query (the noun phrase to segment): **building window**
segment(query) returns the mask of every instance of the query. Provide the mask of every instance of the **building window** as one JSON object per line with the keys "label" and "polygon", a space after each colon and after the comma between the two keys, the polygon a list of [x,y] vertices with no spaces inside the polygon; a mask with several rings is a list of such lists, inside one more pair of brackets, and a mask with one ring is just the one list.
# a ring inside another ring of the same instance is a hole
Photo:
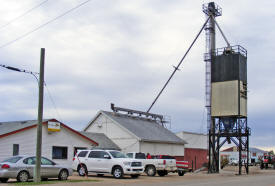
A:
{"label": "building window", "polygon": [[13,144],[13,156],[19,155],[19,144]]}
{"label": "building window", "polygon": [[67,159],[68,153],[67,154],[68,150],[68,147],[63,147],[53,146],[52,151],[52,159]]}

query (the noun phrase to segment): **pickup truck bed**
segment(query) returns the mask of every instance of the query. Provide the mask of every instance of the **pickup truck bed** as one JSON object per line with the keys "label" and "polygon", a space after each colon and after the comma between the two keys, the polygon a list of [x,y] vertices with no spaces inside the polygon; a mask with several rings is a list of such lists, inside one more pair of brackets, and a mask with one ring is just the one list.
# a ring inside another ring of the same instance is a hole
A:
{"label": "pickup truck bed", "polygon": [[[139,153],[131,152],[126,155],[130,158],[141,160],[144,167],[145,173],[149,176],[155,176],[156,172],[159,176],[164,176],[168,174],[170,172],[178,172],[179,177],[180,176],[183,176],[188,169],[188,162],[186,161],[183,162],[179,161],[179,165],[178,166],[174,157],[168,155],[164,155],[152,156],[152,159],[146,159],[146,157],[145,153]],[[187,169],[186,167],[187,164]]]}
{"label": "pickup truck bed", "polygon": [[187,161],[176,161],[176,164],[178,171],[179,176],[183,176],[185,173],[190,171],[189,162]]}

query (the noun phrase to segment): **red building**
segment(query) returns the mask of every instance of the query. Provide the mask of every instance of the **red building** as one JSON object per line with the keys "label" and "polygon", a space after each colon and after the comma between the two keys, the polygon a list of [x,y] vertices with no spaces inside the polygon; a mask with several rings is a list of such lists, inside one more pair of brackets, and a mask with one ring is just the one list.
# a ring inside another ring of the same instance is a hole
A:
{"label": "red building", "polygon": [[207,167],[208,160],[207,158],[208,154],[207,145],[207,136],[206,134],[187,132],[183,131],[176,134],[176,135],[188,143],[188,144],[185,145],[184,153],[184,157],[176,157],[177,160],[184,160],[189,162],[190,169],[191,167],[193,171],[194,171],[203,167]]}

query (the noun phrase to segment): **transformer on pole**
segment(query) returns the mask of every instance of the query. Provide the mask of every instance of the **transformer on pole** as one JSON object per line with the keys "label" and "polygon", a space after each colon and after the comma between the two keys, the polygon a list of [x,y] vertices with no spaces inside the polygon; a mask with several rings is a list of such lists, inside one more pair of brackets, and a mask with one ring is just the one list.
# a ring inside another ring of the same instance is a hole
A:
{"label": "transformer on pole", "polygon": [[[206,62],[205,87],[207,116],[208,140],[208,159],[209,157],[208,170],[209,173],[219,173],[219,155],[220,149],[226,142],[231,143],[232,140],[236,145],[239,152],[239,174],[241,174],[241,168],[244,163],[246,169],[246,173],[248,173],[249,154],[249,141],[250,129],[247,125],[247,52],[242,46],[230,46],[214,17],[222,16],[222,11],[220,7],[213,2],[203,5],[203,11],[209,20],[205,28],[206,34],[206,53],[203,60]],[[227,43],[227,47],[216,50],[215,27],[217,25],[222,35]],[[242,162],[244,156],[246,160]]]}

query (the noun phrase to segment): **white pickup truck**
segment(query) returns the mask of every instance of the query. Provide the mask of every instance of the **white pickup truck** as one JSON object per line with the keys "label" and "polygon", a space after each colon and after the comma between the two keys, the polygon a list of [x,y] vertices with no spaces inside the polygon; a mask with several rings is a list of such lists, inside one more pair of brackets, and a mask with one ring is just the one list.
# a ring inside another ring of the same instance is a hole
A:
{"label": "white pickup truck", "polygon": [[[170,172],[177,172],[176,160],[172,158],[166,159],[146,159],[146,157],[145,153],[140,153],[142,152],[137,153],[135,152],[131,152],[126,154],[129,158],[135,159],[141,161],[143,166],[144,166],[145,173],[149,176],[155,176],[156,172],[159,176],[164,176],[168,174]],[[168,156],[166,157],[170,157],[172,156]]]}

